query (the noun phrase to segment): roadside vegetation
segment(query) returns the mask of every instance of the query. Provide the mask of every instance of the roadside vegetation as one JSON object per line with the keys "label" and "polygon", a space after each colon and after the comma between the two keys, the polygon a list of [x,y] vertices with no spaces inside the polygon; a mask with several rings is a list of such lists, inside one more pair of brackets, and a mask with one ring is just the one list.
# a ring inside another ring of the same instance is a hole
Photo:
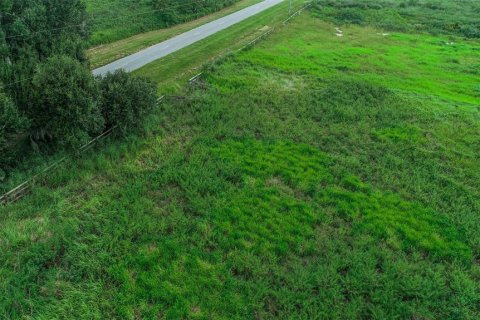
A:
{"label": "roadside vegetation", "polygon": [[175,25],[171,27],[159,29],[130,36],[114,42],[106,43],[92,47],[86,52],[92,69],[102,66],[121,58],[139,51],[147,47],[158,43],[217,19],[257,3],[261,0],[241,0],[223,9],[188,22]]}
{"label": "roadside vegetation", "polygon": [[[479,40],[442,31],[435,35],[397,32],[331,20],[314,7],[251,49],[206,66],[202,79],[188,87],[160,86],[166,75],[159,76],[159,64],[138,71],[172,95],[143,121],[144,133],[131,135],[52,173],[32,190],[32,194],[20,202],[0,208],[0,318],[138,319],[253,319],[315,318],[346,319],[474,319],[480,318],[480,168],[480,95],[478,79]],[[121,74],[107,77],[100,86],[119,113],[126,112],[113,94],[117,82],[135,91],[136,85]],[[204,55],[208,46],[204,41],[194,46],[191,54]],[[183,65],[178,61],[168,62],[182,70],[195,62],[193,57]],[[365,15],[370,9],[366,7],[355,9]],[[13,125],[23,122],[13,115]],[[225,39],[224,32],[212,39]],[[10,102],[0,99],[7,109]],[[247,29],[248,21],[238,27]]]}
{"label": "roadside vegetation", "polygon": [[[150,79],[157,84],[158,90],[164,94],[173,94],[184,86],[188,79],[202,71],[202,66],[207,63],[220,60],[232,54],[252,41],[266,33],[282,26],[283,21],[288,18],[289,1],[285,1],[265,11],[261,14],[252,17],[235,25],[235,27],[224,30],[175,53],[175,55],[171,55],[155,61],[133,72],[134,74]],[[292,0],[292,13],[304,7],[309,2],[305,0]]]}
{"label": "roadside vegetation", "polygon": [[[0,20],[0,120],[0,190],[6,191],[3,182],[8,181],[13,169],[35,167],[36,161],[42,161],[43,156],[55,155],[63,151],[75,150],[90,139],[117,124],[130,126],[141,121],[147,110],[151,110],[156,105],[156,94],[151,83],[145,79],[133,79],[127,74],[116,74],[125,79],[115,82],[115,78],[95,79],[91,73],[84,53],[85,45],[89,35],[85,5],[80,1],[61,2],[49,0],[23,2],[2,2]],[[113,98],[108,89],[113,84],[120,93]],[[135,116],[125,112],[119,112],[119,104],[128,108]],[[138,103],[132,104],[133,99]]]}
{"label": "roadside vegetation", "polygon": [[[162,94],[171,93],[183,86],[190,77],[199,72],[198,67],[210,59],[217,58],[239,48],[283,21],[287,17],[288,3],[283,3],[237,25],[172,55],[149,65],[155,71],[144,75],[142,70],[133,74],[144,78],[147,77],[161,89]],[[15,135],[19,140],[8,138],[10,147],[21,147],[20,152],[16,152],[15,157],[7,157],[15,160],[8,166],[4,166],[0,186],[1,192],[6,192],[47,167],[52,163],[70,153],[58,147],[50,148],[49,144],[41,143],[40,148],[36,151],[32,148],[27,130],[27,134]],[[105,47],[106,51],[101,51],[110,57],[121,50],[113,44]],[[172,29],[165,30],[165,32],[177,32],[182,28],[190,29],[189,24],[185,24]],[[293,10],[301,8],[304,4],[304,0],[294,0]],[[253,4],[251,0],[247,2],[238,2],[239,7],[248,3]],[[104,119],[99,119],[105,121],[105,130],[109,129],[108,122]],[[25,132],[24,127],[14,132]],[[102,104],[102,99],[98,99],[99,104]],[[141,42],[132,41],[137,45]],[[97,82],[102,88],[102,83]],[[104,108],[99,105],[100,110]],[[40,137],[45,136],[44,132]],[[125,132],[121,132],[123,137]],[[124,103],[129,104],[128,100]],[[227,9],[233,10],[233,7]],[[137,120],[141,122],[142,118]],[[162,34],[163,30],[158,33]]]}
{"label": "roadside vegetation", "polygon": [[215,12],[239,2],[239,0],[185,0],[185,1],[173,0],[86,0],[89,17],[89,23],[92,27],[92,34],[89,40],[89,45],[93,46],[108,43],[126,38],[141,33],[153,30],[165,28],[178,24],[197,19],[210,13]]}

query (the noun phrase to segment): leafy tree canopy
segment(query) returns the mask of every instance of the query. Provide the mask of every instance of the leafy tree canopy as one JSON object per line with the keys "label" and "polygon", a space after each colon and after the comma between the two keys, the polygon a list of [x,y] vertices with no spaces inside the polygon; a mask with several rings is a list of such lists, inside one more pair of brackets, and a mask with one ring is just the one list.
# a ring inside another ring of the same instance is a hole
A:
{"label": "leafy tree canopy", "polygon": [[102,112],[108,128],[117,125],[123,131],[133,127],[138,126],[145,117],[156,104],[156,86],[148,80],[140,77],[134,77],[123,71],[116,71],[118,72],[108,74],[107,76],[100,80],[100,86],[102,97]]}
{"label": "leafy tree canopy", "polygon": [[84,41],[88,36],[85,6],[81,0],[2,0],[0,14],[0,80],[7,84],[14,83],[7,87],[8,93],[14,100],[22,111],[27,111],[31,106],[33,94],[31,79],[38,63],[41,63],[53,55],[66,55],[81,61],[86,61],[84,55]]}
{"label": "leafy tree canopy", "polygon": [[33,81],[36,97],[32,110],[32,128],[41,136],[46,135],[53,138],[59,145],[67,147],[77,147],[84,142],[93,134],[99,133],[103,128],[103,119],[100,111],[98,87],[93,75],[79,62],[67,56],[53,56],[38,68]]}
{"label": "leafy tree canopy", "polygon": [[[21,130],[25,128],[26,123],[26,119],[19,113],[17,108],[11,99],[6,96],[4,92],[0,90],[0,160],[0,165],[3,167],[9,163],[12,159],[13,153],[8,150],[11,145],[14,144],[15,139],[15,135]],[[0,182],[4,174],[2,169],[0,172]]]}

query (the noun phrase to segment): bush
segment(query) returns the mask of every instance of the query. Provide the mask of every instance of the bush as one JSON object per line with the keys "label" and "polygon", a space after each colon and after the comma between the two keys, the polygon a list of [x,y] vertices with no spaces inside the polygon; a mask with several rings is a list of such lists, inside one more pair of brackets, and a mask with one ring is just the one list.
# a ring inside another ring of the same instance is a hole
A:
{"label": "bush", "polygon": [[26,119],[20,115],[16,106],[3,92],[0,92],[0,182],[2,179],[3,173],[1,168],[3,168],[11,162],[14,157],[14,152],[12,146],[17,139],[16,138],[26,126]]}
{"label": "bush", "polygon": [[98,87],[90,71],[77,61],[65,56],[53,56],[37,69],[33,81],[36,97],[30,116],[33,122],[33,136],[37,139],[42,139],[46,136],[52,138],[56,145],[68,148],[74,148],[85,142],[92,135],[100,132],[103,128],[104,121],[100,111]]}
{"label": "bush", "polygon": [[136,127],[141,123],[144,118],[156,105],[156,86],[147,79],[132,76],[124,71],[117,71],[114,73],[109,73],[103,78],[99,78],[100,85],[102,113],[108,128],[117,125],[123,133],[128,129]]}
{"label": "bush", "polygon": [[460,29],[460,33],[467,38],[477,39],[480,38],[480,25],[479,27],[471,26],[462,26]]}
{"label": "bush", "polygon": [[340,10],[339,10],[336,16],[337,19],[345,23],[359,24],[363,24],[364,18],[361,11],[357,9],[351,8],[344,8]]}

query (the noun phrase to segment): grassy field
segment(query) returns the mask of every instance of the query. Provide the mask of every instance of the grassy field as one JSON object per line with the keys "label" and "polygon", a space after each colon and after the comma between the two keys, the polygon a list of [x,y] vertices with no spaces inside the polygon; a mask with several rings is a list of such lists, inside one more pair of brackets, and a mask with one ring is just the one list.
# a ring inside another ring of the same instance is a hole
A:
{"label": "grassy field", "polygon": [[146,32],[107,44],[94,47],[87,51],[87,55],[90,61],[92,69],[104,65],[121,58],[139,51],[147,47],[158,43],[177,35],[195,28],[209,22],[252,5],[261,1],[259,0],[240,0],[235,4],[220,11],[186,23],[167,28]]}
{"label": "grassy field", "polygon": [[[190,59],[183,63],[184,51],[176,59],[154,64],[139,71],[161,84],[160,91],[174,93],[145,124],[145,133],[112,144],[48,176],[22,201],[0,209],[0,318],[11,319],[288,319],[478,319],[480,315],[480,168],[480,90],[478,82],[479,41],[448,37],[394,33],[385,36],[380,30],[357,26],[342,26],[343,37],[336,36],[335,25],[323,21],[307,12],[254,48],[208,67],[203,78],[192,87],[182,88],[169,84],[168,64],[178,72],[208,58],[209,43],[202,42],[192,47]],[[237,28],[257,34],[258,26],[247,20]],[[213,43],[224,43],[226,35],[221,33],[212,38]]]}
{"label": "grassy field", "polygon": [[[138,71],[139,75],[147,76],[157,83],[161,94],[172,93],[182,88],[190,77],[198,73],[202,65],[213,59],[218,59],[237,49],[281,23],[287,17],[288,3],[283,3],[232,27],[171,55],[155,62]],[[18,164],[15,169],[10,171],[7,179],[0,182],[0,193],[6,192],[38,173],[57,160],[65,156],[64,153],[50,154],[44,153]],[[121,50],[112,46],[102,53],[107,54],[102,57],[110,60],[115,50]],[[304,6],[305,0],[293,0],[293,9],[298,10]],[[164,31],[173,33],[177,32],[187,25],[180,25]],[[245,5],[252,0],[247,0],[239,3]],[[133,46],[132,50],[139,47]],[[91,56],[91,62],[95,59]],[[119,40],[119,44],[124,42]],[[160,30],[159,34],[164,32]]]}
{"label": "grassy field", "polygon": [[373,26],[379,29],[407,32],[452,35],[473,39],[480,39],[480,26],[478,22],[478,17],[480,13],[480,3],[476,0],[421,0],[409,1],[387,0],[317,0],[320,9],[316,12],[322,19],[336,23],[351,23],[366,26]]}

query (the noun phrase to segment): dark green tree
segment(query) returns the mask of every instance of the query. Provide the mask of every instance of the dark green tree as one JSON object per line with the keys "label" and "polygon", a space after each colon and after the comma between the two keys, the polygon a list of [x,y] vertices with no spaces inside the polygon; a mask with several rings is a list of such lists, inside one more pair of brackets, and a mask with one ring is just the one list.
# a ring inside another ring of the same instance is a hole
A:
{"label": "dark green tree", "polygon": [[84,53],[84,40],[88,38],[89,32],[86,22],[86,13],[84,1],[79,0],[0,0],[0,79],[5,83],[14,83],[8,87],[8,93],[22,111],[27,111],[31,108],[34,95],[31,80],[38,64],[43,62],[53,55],[67,55],[86,64]]}
{"label": "dark green tree", "polygon": [[14,154],[12,146],[18,141],[17,136],[26,128],[26,120],[19,112],[13,101],[6,96],[4,92],[0,91],[0,181],[3,174],[3,168],[8,165],[10,165]]}
{"label": "dark green tree", "polygon": [[71,148],[77,147],[91,136],[100,132],[103,128],[104,123],[100,108],[98,87],[93,75],[79,62],[67,56],[55,56],[50,58],[37,69],[33,82],[36,97],[31,110],[32,128],[36,138],[50,137],[60,146]]}
{"label": "dark green tree", "polygon": [[114,73],[109,73],[103,78],[99,78],[101,95],[102,113],[108,128],[117,125],[123,131],[136,127],[140,124],[145,117],[156,105],[156,89],[155,85],[145,78],[135,77],[123,71],[117,71]]}

